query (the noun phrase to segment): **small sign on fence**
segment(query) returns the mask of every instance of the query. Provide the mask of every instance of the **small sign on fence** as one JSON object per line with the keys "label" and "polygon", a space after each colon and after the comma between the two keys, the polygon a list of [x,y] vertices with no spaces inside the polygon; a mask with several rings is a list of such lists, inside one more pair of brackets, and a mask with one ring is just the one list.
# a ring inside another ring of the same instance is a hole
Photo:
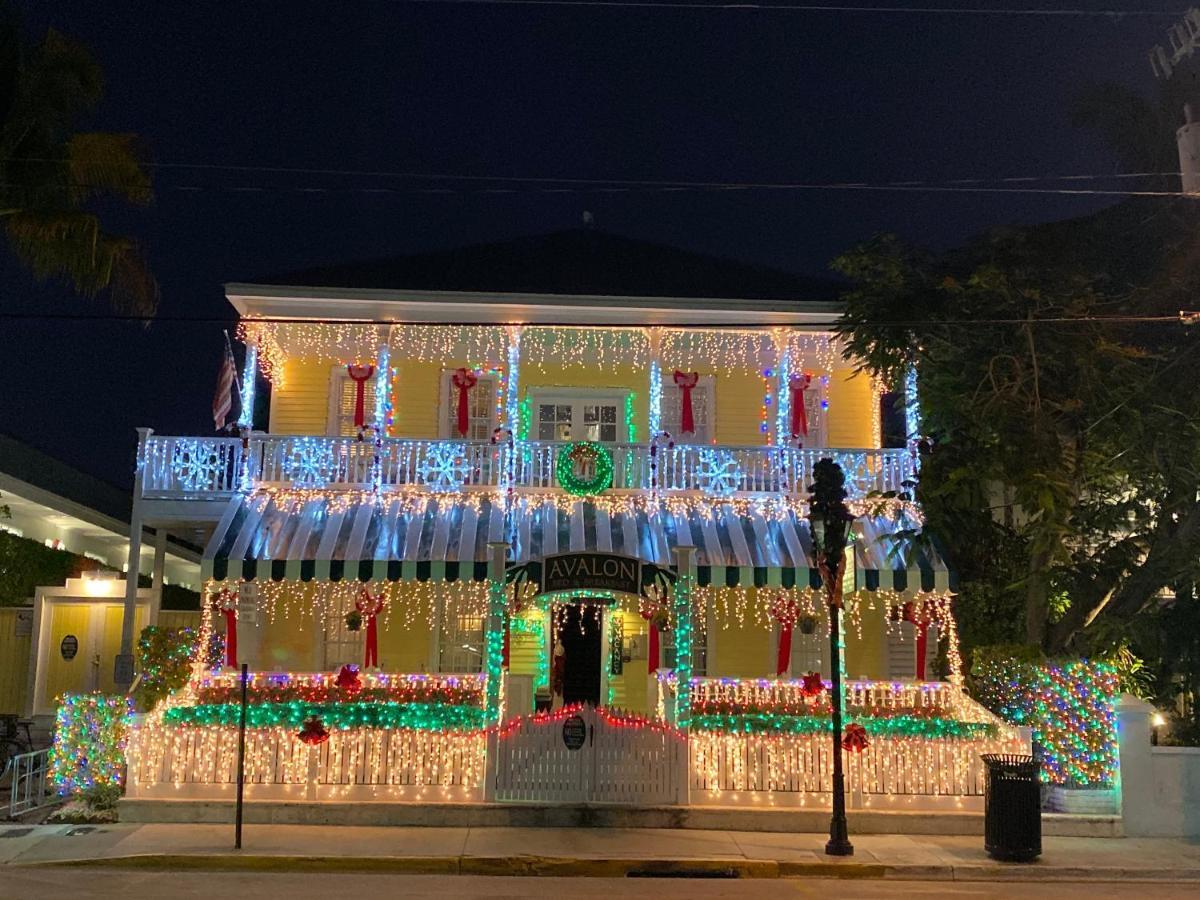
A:
{"label": "small sign on fence", "polygon": [[568,750],[576,751],[582,748],[585,742],[587,729],[584,719],[578,715],[573,715],[563,720],[562,733],[563,743]]}

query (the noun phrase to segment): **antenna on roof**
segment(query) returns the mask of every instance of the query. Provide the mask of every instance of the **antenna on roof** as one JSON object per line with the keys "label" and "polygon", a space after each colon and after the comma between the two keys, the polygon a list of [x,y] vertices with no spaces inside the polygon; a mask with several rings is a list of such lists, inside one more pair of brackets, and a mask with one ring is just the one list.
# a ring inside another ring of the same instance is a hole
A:
{"label": "antenna on roof", "polygon": [[590,227],[594,226],[595,222],[593,214],[589,211],[585,210],[582,214],[582,221],[585,227],[591,228]]}

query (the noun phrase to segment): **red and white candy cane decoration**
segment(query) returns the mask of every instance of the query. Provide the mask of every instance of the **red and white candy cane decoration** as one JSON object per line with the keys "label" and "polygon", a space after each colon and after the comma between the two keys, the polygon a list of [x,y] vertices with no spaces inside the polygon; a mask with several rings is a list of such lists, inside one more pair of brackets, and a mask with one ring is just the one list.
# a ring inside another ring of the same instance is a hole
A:
{"label": "red and white candy cane decoration", "polygon": [[490,441],[494,445],[506,445],[508,450],[504,460],[504,476],[506,509],[514,492],[514,478],[515,455],[513,451],[514,439],[513,431],[501,425],[493,430]]}
{"label": "red and white candy cane decoration", "polygon": [[781,595],[774,600],[771,609],[771,617],[780,624],[780,631],[777,652],[775,675],[781,676],[786,673],[790,665],[793,634],[793,630],[799,615],[799,608],[794,598]]}
{"label": "red and white candy cane decoration", "polygon": [[354,420],[355,427],[361,429],[365,424],[365,385],[374,373],[374,365],[347,365],[347,375],[356,384]]}
{"label": "red and white candy cane decoration", "polygon": [[681,434],[695,434],[695,427],[692,397],[692,391],[698,383],[699,377],[697,372],[685,373],[679,370],[675,370],[673,375],[674,383],[681,389],[681,419],[680,430]]}
{"label": "red and white candy cane decoration", "polygon": [[651,437],[650,446],[650,486],[652,490],[658,489],[658,457],[660,448],[669,450],[674,448],[674,442],[670,433],[666,431],[661,431]]}
{"label": "red and white candy cane decoration", "polygon": [[223,614],[226,626],[225,647],[225,666],[237,669],[238,664],[237,653],[237,611],[239,596],[237,592],[223,589],[212,597],[211,608],[215,611]]}
{"label": "red and white candy cane decoration", "polygon": [[366,633],[363,668],[378,667],[378,638],[377,617],[383,608],[385,599],[384,594],[372,595],[365,586],[355,602],[355,607],[365,621],[366,627]]}
{"label": "red and white candy cane decoration", "polygon": [[452,377],[453,386],[458,389],[456,426],[460,436],[466,436],[469,426],[469,404],[468,391],[477,384],[478,378],[473,372],[464,367],[455,370]]}
{"label": "red and white candy cane decoration", "polygon": [[805,393],[811,386],[813,379],[813,374],[805,372],[793,375],[789,378],[790,398],[790,434],[792,438],[796,438],[808,435],[808,424],[805,400]]}

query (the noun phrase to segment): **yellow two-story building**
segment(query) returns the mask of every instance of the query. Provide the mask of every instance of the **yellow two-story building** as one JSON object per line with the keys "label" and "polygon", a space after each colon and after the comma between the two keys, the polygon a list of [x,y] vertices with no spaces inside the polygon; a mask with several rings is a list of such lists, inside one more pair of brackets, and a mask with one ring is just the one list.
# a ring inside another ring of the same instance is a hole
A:
{"label": "yellow two-story building", "polygon": [[[908,396],[908,432],[892,447],[882,447],[884,387],[858,371],[830,330],[839,312],[827,286],[786,275],[580,231],[539,239],[226,285],[246,348],[237,436],[168,437],[142,432],[134,519],[205,532],[206,626],[223,641],[224,666],[249,664],[265,724],[296,730],[274,706],[300,697],[310,738],[323,725],[409,728],[416,720],[383,722],[367,702],[397,704],[420,718],[449,695],[481,711],[471,725],[588,705],[687,726],[704,712],[726,714],[751,693],[776,713],[801,700],[800,679],[831,676],[829,621],[806,508],[814,464],[827,457],[841,465],[854,521],[843,581],[845,675],[861,687],[889,683],[900,707],[906,685],[940,690],[958,678],[948,571],[937,554],[891,536],[920,529],[920,512],[909,498],[915,471],[915,410]],[[219,725],[230,697],[225,677],[199,664],[191,695],[159,724]],[[253,421],[253,393],[270,385],[268,418]],[[325,706],[338,684],[348,691],[337,710]],[[353,724],[341,720],[347,698],[356,698]]]}

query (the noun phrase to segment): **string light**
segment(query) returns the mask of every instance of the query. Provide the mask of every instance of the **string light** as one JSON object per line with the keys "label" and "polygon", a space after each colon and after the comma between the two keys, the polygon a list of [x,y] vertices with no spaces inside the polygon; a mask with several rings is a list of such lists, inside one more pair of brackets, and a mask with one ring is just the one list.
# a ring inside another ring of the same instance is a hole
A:
{"label": "string light", "polygon": [[78,793],[96,786],[121,784],[130,724],[134,710],[132,698],[108,696],[98,693],[86,694],[67,694],[60,698],[60,705],[57,711],[54,739],[49,756],[50,777],[58,794],[62,796]]}
{"label": "string light", "polygon": [[648,408],[648,434],[652,438],[662,432],[662,415],[661,411],[662,393],[662,376],[660,363],[657,357],[652,357],[649,363]]}
{"label": "string light", "polygon": [[1115,785],[1118,774],[1118,758],[1115,703],[1119,690],[1119,680],[1115,668],[1105,663],[1077,661],[1062,665],[991,661],[973,667],[972,674],[982,701],[1007,721],[1032,728],[1041,763],[1043,780],[1055,784],[1107,787]]}

